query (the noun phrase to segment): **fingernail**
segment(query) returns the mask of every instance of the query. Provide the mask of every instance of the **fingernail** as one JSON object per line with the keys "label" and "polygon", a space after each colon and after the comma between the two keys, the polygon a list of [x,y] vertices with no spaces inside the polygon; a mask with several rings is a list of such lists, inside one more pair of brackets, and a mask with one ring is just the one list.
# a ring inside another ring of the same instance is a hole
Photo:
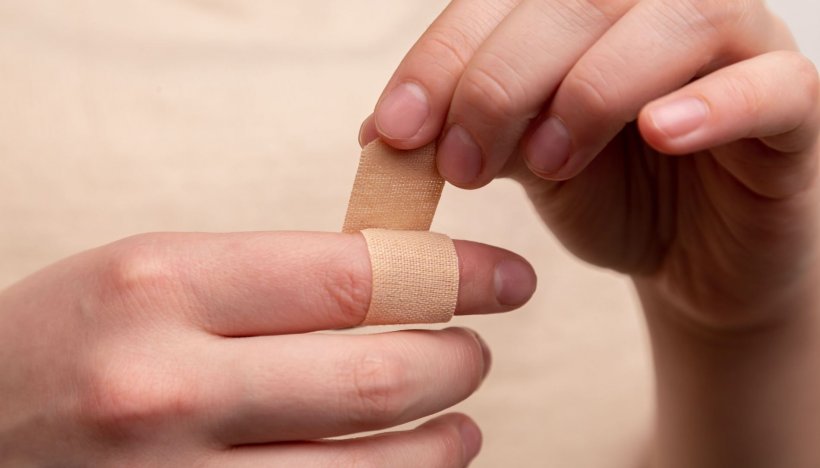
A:
{"label": "fingernail", "polygon": [[501,305],[518,307],[522,305],[528,301],[535,292],[537,281],[535,274],[531,266],[523,261],[511,260],[504,260],[496,265],[494,276],[496,298]]}
{"label": "fingernail", "polygon": [[374,114],[372,114],[366,118],[360,127],[358,139],[360,147],[364,147],[373,141],[378,138],[378,132],[375,127],[374,118]]}
{"label": "fingernail", "polygon": [[492,357],[491,352],[488,345],[484,339],[477,333],[473,332],[476,339],[480,345],[482,350],[483,360],[484,365],[483,372],[483,378],[486,378],[489,373],[491,369],[492,363]]}
{"label": "fingernail", "polygon": [[430,108],[425,91],[417,84],[408,82],[398,86],[389,93],[379,104],[375,114],[375,122],[379,132],[387,138],[398,140],[410,139],[419,132],[430,114]]}
{"label": "fingernail", "polygon": [[459,425],[459,429],[463,446],[467,460],[470,461],[474,459],[479,453],[482,443],[482,435],[479,428],[471,421],[465,417],[463,421]]}
{"label": "fingernail", "polygon": [[562,168],[569,160],[571,148],[571,137],[565,125],[557,117],[550,117],[540,125],[532,135],[528,144],[527,159],[531,169],[539,173],[549,175],[554,174]]}
{"label": "fingernail", "polygon": [[693,97],[686,97],[672,101],[649,110],[649,117],[656,128],[665,134],[668,138],[678,138],[686,135],[697,129],[704,124],[708,117],[709,113],[709,108],[703,100]]}
{"label": "fingernail", "polygon": [[458,125],[453,125],[448,131],[438,148],[438,169],[442,176],[453,184],[460,185],[467,185],[473,182],[479,175],[482,165],[482,152],[470,134],[465,129]]}
{"label": "fingernail", "polygon": [[482,351],[483,369],[482,381],[488,375],[492,364],[492,356],[489,347],[482,337],[475,331],[469,328],[455,327],[450,327],[444,330],[451,330],[458,333],[466,334],[472,336],[479,345]]}

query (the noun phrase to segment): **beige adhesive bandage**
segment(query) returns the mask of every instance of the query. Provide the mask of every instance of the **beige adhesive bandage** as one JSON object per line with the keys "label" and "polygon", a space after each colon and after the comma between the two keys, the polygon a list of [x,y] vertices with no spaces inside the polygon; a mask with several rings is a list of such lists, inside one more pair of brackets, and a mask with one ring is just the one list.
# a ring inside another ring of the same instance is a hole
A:
{"label": "beige adhesive bandage", "polygon": [[431,145],[414,151],[398,151],[377,140],[363,150],[342,232],[362,232],[370,254],[372,277],[372,291],[370,307],[362,325],[414,324],[448,322],[452,317],[457,303],[459,284],[459,267],[457,254],[452,240],[445,235],[428,232],[444,186],[444,180],[438,173],[435,162],[435,146]]}
{"label": "beige adhesive bandage", "polygon": [[432,144],[414,151],[398,151],[378,140],[363,149],[342,232],[356,232],[370,228],[425,231],[429,230],[444,186],[444,180],[438,173],[435,160],[435,145]]}
{"label": "beige adhesive bandage", "polygon": [[364,324],[375,325],[428,323],[447,322],[452,318],[458,296],[459,278],[458,260],[453,242],[445,235],[421,231],[402,231],[375,229],[361,231],[366,240],[370,256],[373,279],[371,303]]}

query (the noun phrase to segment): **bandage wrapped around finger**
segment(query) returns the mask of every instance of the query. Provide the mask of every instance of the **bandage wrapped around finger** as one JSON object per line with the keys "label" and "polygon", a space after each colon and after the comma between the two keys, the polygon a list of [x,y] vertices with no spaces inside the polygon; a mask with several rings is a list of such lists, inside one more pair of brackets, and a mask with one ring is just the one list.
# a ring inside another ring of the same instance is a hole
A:
{"label": "bandage wrapped around finger", "polygon": [[378,140],[363,149],[343,229],[346,233],[361,232],[367,242],[372,272],[372,293],[370,307],[362,325],[414,324],[447,322],[452,318],[458,297],[459,279],[459,266],[454,244],[449,237],[429,231],[445,182],[436,169],[434,144],[412,151],[398,151]]}

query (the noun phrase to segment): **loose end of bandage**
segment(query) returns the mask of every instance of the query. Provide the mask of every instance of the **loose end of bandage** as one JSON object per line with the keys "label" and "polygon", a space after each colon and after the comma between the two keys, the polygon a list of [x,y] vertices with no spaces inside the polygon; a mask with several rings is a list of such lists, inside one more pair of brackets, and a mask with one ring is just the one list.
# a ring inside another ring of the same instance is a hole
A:
{"label": "loose end of bandage", "polygon": [[444,187],[444,180],[438,172],[435,159],[436,148],[434,143],[416,150],[408,151],[396,150],[380,140],[376,140],[364,148],[362,152],[342,231],[348,233],[358,232],[365,229],[375,228],[422,231],[429,230]]}

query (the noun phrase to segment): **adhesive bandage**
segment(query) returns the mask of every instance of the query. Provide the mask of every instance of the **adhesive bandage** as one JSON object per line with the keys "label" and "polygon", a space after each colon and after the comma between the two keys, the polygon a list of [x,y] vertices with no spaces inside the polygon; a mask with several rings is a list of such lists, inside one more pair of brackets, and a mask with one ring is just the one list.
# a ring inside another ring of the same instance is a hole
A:
{"label": "adhesive bandage", "polygon": [[361,232],[367,242],[372,272],[372,294],[370,308],[362,325],[406,324],[447,322],[452,318],[458,297],[459,279],[458,258],[452,241],[448,236],[428,232],[445,183],[436,169],[434,144],[412,151],[398,151],[378,140],[363,149],[346,217],[343,232]]}

